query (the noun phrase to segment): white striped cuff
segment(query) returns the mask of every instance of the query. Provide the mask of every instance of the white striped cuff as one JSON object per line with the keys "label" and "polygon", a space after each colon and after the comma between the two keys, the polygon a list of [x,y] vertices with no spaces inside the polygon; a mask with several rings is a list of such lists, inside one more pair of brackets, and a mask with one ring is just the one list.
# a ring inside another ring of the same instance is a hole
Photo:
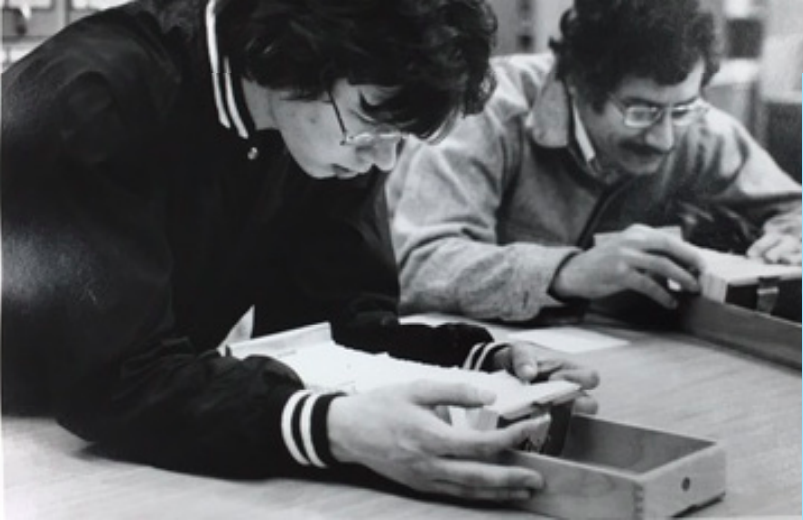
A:
{"label": "white striped cuff", "polygon": [[507,342],[498,341],[494,342],[477,344],[470,350],[462,367],[465,369],[474,370],[486,370],[490,368],[485,366],[486,362],[490,362],[494,354],[507,346]]}
{"label": "white striped cuff", "polygon": [[298,464],[305,466],[313,466],[319,468],[326,468],[334,465],[336,461],[331,454],[330,450],[326,423],[329,405],[333,399],[342,395],[338,393],[330,394],[318,394],[308,390],[300,390],[292,395],[288,400],[283,410],[281,420],[281,427],[282,437],[289,453]]}

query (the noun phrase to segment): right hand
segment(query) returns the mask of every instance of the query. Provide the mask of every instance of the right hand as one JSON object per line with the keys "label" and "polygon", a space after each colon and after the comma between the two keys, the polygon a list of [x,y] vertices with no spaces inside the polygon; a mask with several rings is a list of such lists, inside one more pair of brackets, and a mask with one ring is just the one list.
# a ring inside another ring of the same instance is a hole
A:
{"label": "right hand", "polygon": [[746,254],[747,258],[759,259],[767,263],[774,264],[801,265],[801,242],[800,237],[792,234],[785,234],[777,232],[768,232],[751,245]]}
{"label": "right hand", "polygon": [[[596,371],[583,367],[569,360],[550,358],[543,358],[539,355],[541,348],[528,341],[515,340],[506,342],[507,346],[497,351],[493,357],[493,368],[497,370],[504,370],[515,376],[523,382],[531,383],[539,379],[546,380],[565,380],[578,384],[582,390],[589,390],[595,388],[599,385],[600,378]],[[573,411],[577,413],[594,414],[598,411],[598,402],[592,397],[584,392],[573,401]]]}
{"label": "right hand", "polygon": [[412,383],[388,387],[335,399],[329,408],[328,427],[332,455],[341,462],[361,464],[381,475],[419,491],[472,499],[501,501],[530,499],[543,485],[541,474],[529,469],[495,463],[495,458],[503,449],[517,447],[541,427],[536,421],[521,421],[503,429],[484,431],[453,427],[438,416],[435,407],[446,406],[477,407],[491,403],[494,398],[492,394],[464,384],[417,381]]}
{"label": "right hand", "polygon": [[617,236],[571,258],[558,272],[553,280],[551,291],[560,298],[573,298],[596,299],[628,290],[633,290],[650,298],[666,308],[675,308],[678,302],[672,295],[656,278],[675,281],[684,291],[695,293],[701,290],[695,273],[702,272],[703,260],[695,248],[680,238],[644,225],[633,225]]}

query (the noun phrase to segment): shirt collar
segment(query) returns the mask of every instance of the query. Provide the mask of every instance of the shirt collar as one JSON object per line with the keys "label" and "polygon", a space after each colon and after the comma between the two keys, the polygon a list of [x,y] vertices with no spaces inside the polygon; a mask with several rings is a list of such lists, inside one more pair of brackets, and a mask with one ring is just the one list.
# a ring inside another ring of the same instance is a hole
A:
{"label": "shirt collar", "polygon": [[586,129],[579,115],[576,105],[572,99],[571,108],[573,118],[574,136],[576,142],[584,159],[589,165],[593,164],[596,157],[596,153]]}
{"label": "shirt collar", "polygon": [[208,54],[210,63],[212,84],[216,108],[220,124],[228,129],[234,128],[238,136],[244,139],[248,139],[251,133],[249,129],[252,125],[241,91],[232,80],[233,76],[228,59],[219,54],[216,29],[216,18],[218,5],[215,0],[209,0],[206,7],[205,16]]}
{"label": "shirt collar", "polygon": [[569,96],[565,86],[556,76],[555,67],[547,75],[540,93],[525,123],[536,143],[544,147],[554,148],[567,147],[570,143],[571,113],[571,105]]}
{"label": "shirt collar", "polygon": [[547,76],[539,96],[525,122],[535,142],[540,146],[550,148],[568,148],[574,153],[571,146],[575,143],[580,153],[579,159],[585,162],[588,172],[594,177],[603,182],[611,182],[617,178],[612,172],[604,172],[600,166],[595,150],[586,129],[564,82],[557,78],[554,66]]}

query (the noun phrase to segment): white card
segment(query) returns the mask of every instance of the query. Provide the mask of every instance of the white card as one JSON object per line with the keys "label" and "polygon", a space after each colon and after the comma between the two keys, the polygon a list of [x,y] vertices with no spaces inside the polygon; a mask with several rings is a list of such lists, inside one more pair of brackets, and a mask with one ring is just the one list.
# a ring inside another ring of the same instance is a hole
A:
{"label": "white card", "polygon": [[548,349],[572,354],[618,347],[628,345],[629,341],[597,332],[573,327],[551,327],[553,328],[535,329],[509,334],[507,339],[528,341]]}

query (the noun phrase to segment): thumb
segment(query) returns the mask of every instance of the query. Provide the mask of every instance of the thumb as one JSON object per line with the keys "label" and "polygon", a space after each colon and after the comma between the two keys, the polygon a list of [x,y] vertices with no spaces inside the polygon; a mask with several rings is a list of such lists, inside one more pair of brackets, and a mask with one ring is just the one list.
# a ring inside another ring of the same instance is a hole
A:
{"label": "thumb", "polygon": [[425,406],[436,406],[440,405],[470,407],[478,407],[490,404],[495,401],[496,395],[491,391],[463,383],[447,383],[432,381],[418,381],[410,385],[409,394],[414,403]]}
{"label": "thumb", "polygon": [[510,347],[512,360],[513,374],[523,381],[530,382],[538,375],[538,362],[535,355],[531,349],[518,347],[514,345]]}

